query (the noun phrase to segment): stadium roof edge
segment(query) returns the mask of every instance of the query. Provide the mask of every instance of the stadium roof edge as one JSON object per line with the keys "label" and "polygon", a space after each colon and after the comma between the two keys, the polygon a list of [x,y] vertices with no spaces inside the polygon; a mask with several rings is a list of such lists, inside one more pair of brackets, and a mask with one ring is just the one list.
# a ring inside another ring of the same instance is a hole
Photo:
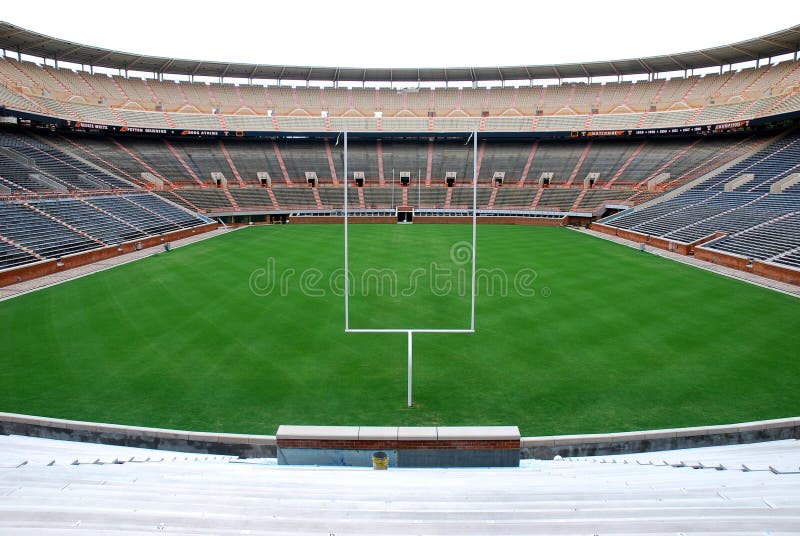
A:
{"label": "stadium roof edge", "polygon": [[148,56],[84,45],[48,36],[19,27],[0,20],[0,49],[36,57],[96,67],[163,74],[251,79],[320,81],[327,82],[466,82],[584,78],[649,74],[714,67],[741,63],[798,52],[800,48],[800,25],[744,41],[695,51],[641,58],[552,65],[422,68],[377,68],[298,66],[232,63]]}

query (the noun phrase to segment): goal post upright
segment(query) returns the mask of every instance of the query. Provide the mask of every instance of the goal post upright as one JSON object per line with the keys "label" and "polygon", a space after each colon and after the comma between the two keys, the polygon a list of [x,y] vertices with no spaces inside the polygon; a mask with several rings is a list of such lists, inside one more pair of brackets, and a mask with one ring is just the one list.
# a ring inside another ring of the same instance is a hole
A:
{"label": "goal post upright", "polygon": [[473,131],[473,195],[472,218],[472,266],[471,295],[470,330],[474,331],[475,325],[476,277],[476,239],[477,217],[477,185],[478,181],[477,158],[477,151],[478,147],[477,140],[478,136],[477,131]]}
{"label": "goal post upright", "polygon": [[412,343],[413,335],[413,331],[409,330],[407,337],[408,337],[407,342],[408,357],[407,374],[408,379],[407,382],[407,407],[413,407],[412,385],[413,375],[413,348]]}
{"label": "goal post upright", "polygon": [[349,263],[348,230],[348,185],[349,181],[348,176],[348,133],[346,129],[343,134],[344,172],[344,263],[344,286],[345,308],[345,333],[349,330]]}

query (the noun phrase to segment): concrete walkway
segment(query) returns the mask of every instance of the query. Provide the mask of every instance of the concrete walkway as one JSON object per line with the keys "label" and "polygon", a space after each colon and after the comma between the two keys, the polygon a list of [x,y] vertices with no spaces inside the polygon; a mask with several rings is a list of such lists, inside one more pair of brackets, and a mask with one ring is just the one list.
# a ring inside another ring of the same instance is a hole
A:
{"label": "concrete walkway", "polygon": [[[17,296],[101,271],[157,254],[164,251],[162,244],[133,252],[53,274],[0,288],[0,302]],[[169,242],[171,249],[177,248],[221,235],[234,229],[220,228],[209,232]]]}
{"label": "concrete walkway", "polygon": [[[800,298],[800,286],[786,283],[767,278],[757,275],[714,264],[709,262],[697,259],[692,256],[687,256],[653,247],[647,246],[645,251],[651,254],[666,258],[725,276],[743,281]],[[637,250],[641,248],[641,243],[587,229],[569,227],[579,232],[628,246]]]}

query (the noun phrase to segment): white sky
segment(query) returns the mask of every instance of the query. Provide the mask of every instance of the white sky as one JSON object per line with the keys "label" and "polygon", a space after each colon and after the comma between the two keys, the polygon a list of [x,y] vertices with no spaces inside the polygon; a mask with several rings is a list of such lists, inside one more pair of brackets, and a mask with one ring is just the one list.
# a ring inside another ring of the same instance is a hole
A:
{"label": "white sky", "polygon": [[679,52],[732,43],[784,29],[800,23],[800,0],[787,0],[741,3],[734,0],[593,0],[482,0],[443,1],[437,0],[270,0],[192,0],[137,0],[132,2],[89,0],[3,1],[0,19],[36,32],[84,44],[148,55],[220,61],[288,65],[376,67],[438,67],[543,64],[619,59]]}

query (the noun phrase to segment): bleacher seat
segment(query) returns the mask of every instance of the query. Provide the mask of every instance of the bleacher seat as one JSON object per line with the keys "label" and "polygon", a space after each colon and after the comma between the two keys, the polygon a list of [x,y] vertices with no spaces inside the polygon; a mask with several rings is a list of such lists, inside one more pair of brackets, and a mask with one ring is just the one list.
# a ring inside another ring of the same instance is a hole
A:
{"label": "bleacher seat", "polygon": [[[601,130],[716,123],[752,118],[799,109],[800,97],[790,95],[800,80],[800,68],[795,60],[732,72],[646,81],[610,83],[565,83],[558,85],[463,89],[425,88],[401,93],[387,88],[375,89],[267,87],[243,84],[163,81],[96,74],[1,58],[0,75],[11,82],[0,90],[0,103],[13,108],[53,114],[66,119],[147,127],[201,129],[275,130],[275,122],[284,130],[324,131],[327,127],[321,112],[329,113],[331,129],[377,131],[375,112],[382,112],[386,131],[425,131],[430,112],[437,129],[469,131],[479,127],[482,114],[488,113],[481,126],[488,130],[521,131],[561,131],[588,128]],[[274,119],[265,114],[272,109]]]}
{"label": "bleacher seat", "polygon": [[0,532],[105,534],[116,531],[197,534],[468,534],[690,534],[789,534],[796,531],[796,512],[800,505],[797,440],[561,460],[523,460],[519,468],[396,469],[378,472],[368,468],[295,466],[278,466],[275,459],[248,459],[88,444],[0,435],[0,484],[4,487]]}

